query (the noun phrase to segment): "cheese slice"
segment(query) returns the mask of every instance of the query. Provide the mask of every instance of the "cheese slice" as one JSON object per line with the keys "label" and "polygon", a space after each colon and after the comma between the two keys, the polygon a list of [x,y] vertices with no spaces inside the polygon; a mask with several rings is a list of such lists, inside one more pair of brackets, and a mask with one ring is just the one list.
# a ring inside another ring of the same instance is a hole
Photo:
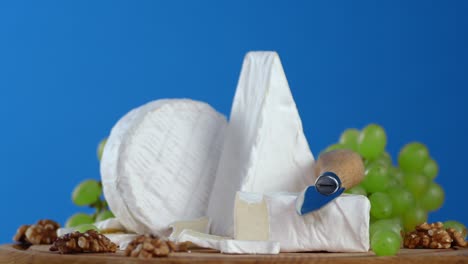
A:
{"label": "cheese slice", "polygon": [[299,192],[314,182],[313,167],[314,159],[304,135],[301,120],[290,90],[278,55],[274,52],[250,52],[245,57],[233,103],[228,127],[226,133],[224,145],[208,207],[208,215],[212,220],[211,232],[217,235],[233,236],[233,210],[236,191],[256,192],[261,193],[282,191]]}
{"label": "cheese slice", "polygon": [[[98,228],[99,232],[102,233],[119,233],[126,232],[125,228],[122,225],[116,218],[110,218],[105,220],[96,222],[93,225]],[[57,236],[62,236],[69,233],[76,231],[77,227],[63,227],[58,229],[57,230]]]}
{"label": "cheese slice", "polygon": [[223,144],[224,132],[227,123],[224,117],[205,103],[184,99],[168,99],[154,101],[132,110],[117,122],[111,132],[104,150],[101,162],[101,174],[104,194],[111,210],[128,231],[142,234],[147,233],[163,236],[169,235],[169,225],[175,221],[193,219],[205,216],[209,198]]}
{"label": "cheese slice", "polygon": [[[369,219],[370,203],[366,196],[358,195],[343,195],[337,198],[319,210],[302,216],[297,214],[295,207],[297,194],[289,193],[262,194],[238,192],[236,196],[234,216],[236,240],[265,240],[280,242],[281,252],[316,251],[343,252],[365,252],[369,250]],[[260,210],[261,213],[251,214],[248,209],[257,210],[266,206],[267,210]],[[266,238],[264,232],[268,233]]]}

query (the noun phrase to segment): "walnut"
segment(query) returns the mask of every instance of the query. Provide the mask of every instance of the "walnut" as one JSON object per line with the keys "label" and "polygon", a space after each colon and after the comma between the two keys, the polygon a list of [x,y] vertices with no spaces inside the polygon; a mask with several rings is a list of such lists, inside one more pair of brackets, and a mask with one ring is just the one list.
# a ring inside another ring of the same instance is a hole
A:
{"label": "walnut", "polygon": [[432,223],[433,224],[424,223],[415,227],[415,231],[410,232],[405,234],[404,239],[404,247],[409,248],[423,248],[440,249],[444,249],[457,246],[462,247],[467,247],[468,245],[467,241],[464,240],[463,236],[459,232],[452,228],[445,229],[442,222]]}
{"label": "walnut", "polygon": [[425,222],[425,223],[422,224],[415,227],[415,230],[418,231],[427,231],[431,229],[431,225],[429,225],[429,224]]}
{"label": "walnut", "polygon": [[452,228],[448,228],[447,231],[450,235],[452,237],[454,246],[464,247],[468,247],[468,242],[464,239],[462,234],[456,230]]}
{"label": "walnut", "polygon": [[436,249],[446,248],[450,248],[453,240],[445,229],[441,228],[437,229],[433,228],[435,229],[428,230],[428,234],[432,237],[431,242],[429,245],[429,248]]}
{"label": "walnut", "polygon": [[51,229],[56,230],[60,228],[60,225],[56,222],[52,220],[46,219],[42,219],[37,222],[37,225],[43,226],[46,229]]}
{"label": "walnut", "polygon": [[32,225],[23,225],[19,227],[13,239],[14,240],[22,243],[39,244],[51,244],[57,237],[56,232],[60,225],[54,221],[46,219],[42,219],[44,220],[39,220],[36,224]]}
{"label": "walnut", "polygon": [[425,222],[425,223],[419,225],[415,227],[415,230],[418,231],[427,231],[436,229],[440,229],[444,227],[442,222],[438,222],[429,224]]}
{"label": "walnut", "polygon": [[432,241],[431,237],[427,234],[428,233],[418,231],[414,231],[410,233],[408,233],[405,235],[403,243],[404,247],[412,249],[417,248],[429,248],[430,244]]}
{"label": "walnut", "polygon": [[25,234],[27,230],[30,226],[31,225],[22,225],[17,229],[16,233],[13,238],[13,240],[19,242],[23,243],[27,243]]}
{"label": "walnut", "polygon": [[66,234],[58,238],[51,247],[49,251],[58,251],[63,254],[82,253],[105,253],[109,252],[113,253],[116,252],[117,245],[111,242],[108,238],[94,230],[89,230],[84,233],[76,232]]}
{"label": "walnut", "polygon": [[167,243],[172,252],[187,252],[189,250],[190,242],[187,242],[175,243],[171,241],[167,241]]}
{"label": "walnut", "polygon": [[181,243],[177,244],[173,242],[163,240],[155,236],[151,235],[141,235],[133,240],[128,246],[125,251],[125,255],[131,257],[146,258],[161,257],[167,257],[171,251],[172,252],[187,251],[187,243]]}

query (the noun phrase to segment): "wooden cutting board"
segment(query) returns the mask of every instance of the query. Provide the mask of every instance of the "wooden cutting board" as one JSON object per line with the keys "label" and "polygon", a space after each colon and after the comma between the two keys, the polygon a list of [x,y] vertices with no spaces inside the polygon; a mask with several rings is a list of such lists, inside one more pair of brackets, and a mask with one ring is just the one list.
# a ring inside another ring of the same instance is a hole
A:
{"label": "wooden cutting board", "polygon": [[62,255],[56,252],[52,252],[48,251],[49,246],[44,245],[38,246],[33,246],[26,250],[14,245],[4,245],[0,247],[0,264],[7,263],[13,263],[24,264],[28,263],[41,264],[51,264],[66,263],[81,264],[110,263],[114,264],[127,263],[331,263],[335,264],[346,263],[419,263],[423,264],[438,263],[448,264],[451,263],[468,263],[468,248],[460,249],[428,250],[430,249],[402,249],[397,256],[387,257],[376,257],[372,252],[362,253],[325,253],[321,252],[317,253],[282,253],[278,255],[231,255],[221,254],[211,250],[198,250],[187,253],[172,253],[168,258],[159,258],[147,260],[125,257],[122,252],[111,254],[86,254]]}

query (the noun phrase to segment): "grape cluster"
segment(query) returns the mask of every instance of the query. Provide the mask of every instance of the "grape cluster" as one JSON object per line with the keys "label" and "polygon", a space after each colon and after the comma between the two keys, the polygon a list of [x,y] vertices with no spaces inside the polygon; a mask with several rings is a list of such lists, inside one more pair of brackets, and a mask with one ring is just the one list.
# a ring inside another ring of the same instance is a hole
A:
{"label": "grape cluster", "polygon": [[[429,212],[439,209],[444,201],[444,189],[434,181],[439,171],[437,162],[431,157],[428,149],[424,144],[417,142],[412,142],[404,146],[399,152],[397,165],[393,164],[392,158],[385,150],[387,143],[387,137],[384,129],[376,124],[369,124],[360,131],[353,128],[345,130],[341,135],[338,143],[331,145],[323,151],[326,152],[337,149],[350,149],[360,154],[363,158],[366,169],[363,181],[358,185],[346,191],[347,193],[367,195],[371,203],[370,218],[370,240],[373,251],[378,255],[396,255],[402,243],[401,231],[412,231],[416,226],[427,221]],[[461,223],[449,220],[446,224],[462,230],[466,229]]]}
{"label": "grape cluster", "polygon": [[[87,179],[78,184],[74,189],[72,195],[72,200],[75,205],[80,206],[88,206],[94,208],[95,210],[94,214],[77,213],[68,218],[65,225],[67,227],[78,227],[77,231],[83,228],[96,229],[89,226],[93,223],[114,217],[113,213],[109,209],[106,201],[102,196],[102,186],[101,182],[93,179]],[[97,157],[100,162],[102,155],[107,139],[103,139],[99,144],[97,150]]]}

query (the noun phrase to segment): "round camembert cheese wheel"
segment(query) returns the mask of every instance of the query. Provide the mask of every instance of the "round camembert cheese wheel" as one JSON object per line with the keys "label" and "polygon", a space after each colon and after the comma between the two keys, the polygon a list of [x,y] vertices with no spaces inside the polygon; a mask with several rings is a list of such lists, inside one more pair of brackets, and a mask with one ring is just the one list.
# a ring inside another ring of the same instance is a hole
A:
{"label": "round camembert cheese wheel", "polygon": [[205,103],[186,99],[165,99],[151,102],[132,110],[119,120],[112,130],[104,150],[101,162],[101,174],[104,194],[111,210],[128,231],[139,233],[149,233],[157,235],[167,235],[170,224],[175,221],[195,219],[206,215],[207,206],[224,140],[224,133],[227,123],[226,118]]}

